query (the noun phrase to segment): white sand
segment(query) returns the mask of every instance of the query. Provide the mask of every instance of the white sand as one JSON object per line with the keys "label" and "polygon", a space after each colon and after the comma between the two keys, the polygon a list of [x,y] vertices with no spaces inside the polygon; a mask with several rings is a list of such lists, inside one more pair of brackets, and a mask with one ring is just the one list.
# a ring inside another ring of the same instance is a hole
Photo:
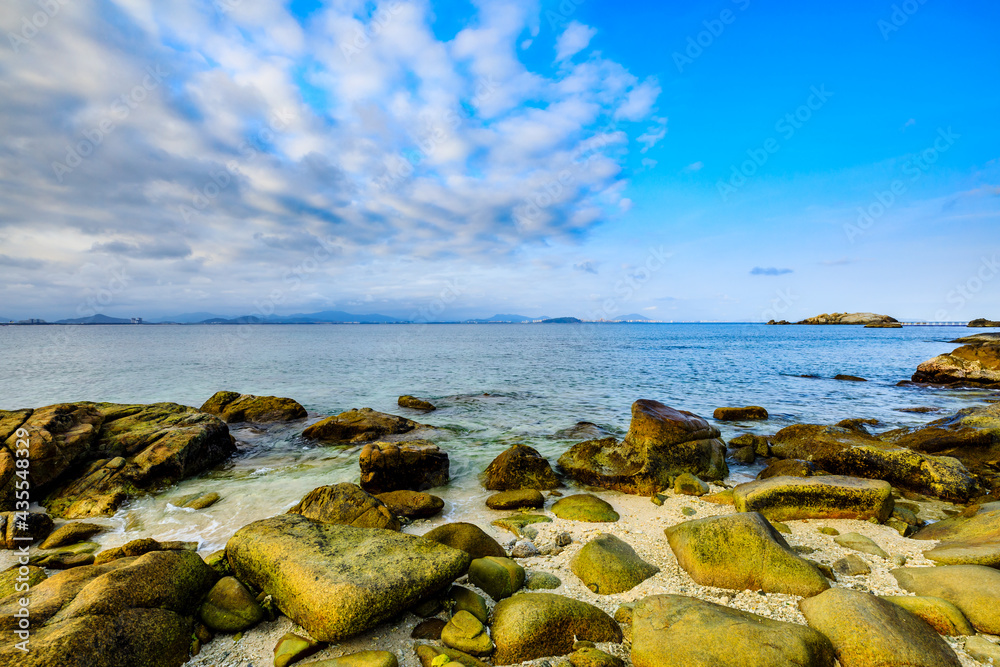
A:
{"label": "white sand", "polygon": [[[732,513],[732,506],[712,504],[693,497],[670,494],[663,506],[654,505],[649,498],[602,491],[594,493],[611,503],[622,517],[617,523],[593,524],[557,519],[546,509],[537,511],[553,518],[553,522],[531,525],[539,532],[534,542],[540,549],[553,545],[557,534],[568,531],[574,542],[557,555],[518,559],[528,572],[543,571],[557,575],[564,583],[552,592],[591,603],[613,615],[620,604],[656,594],[682,594],[716,602],[778,620],[806,624],[798,609],[798,596],[728,590],[697,585],[678,565],[663,533],[664,528],[689,519]],[[820,527],[829,526],[843,533],[856,532],[875,540],[890,556],[905,555],[910,566],[932,566],[922,553],[936,543],[903,538],[892,528],[854,520],[808,520],[787,522],[793,534],[784,536],[791,545],[804,545],[817,550],[805,557],[827,565],[852,552],[866,561],[872,569],[870,576],[840,577],[837,585],[881,595],[908,595],[889,573],[894,563],[876,556],[854,552],[835,544],[833,537],[817,532]],[[605,531],[627,541],[643,559],[659,567],[660,572],[626,593],[604,596],[593,593],[570,571],[569,561],[586,542]],[[202,649],[202,653],[187,664],[200,667],[264,667],[273,664],[273,648],[285,632],[307,633],[283,616],[274,622],[260,624],[234,643],[232,636],[220,635]],[[400,617],[352,639],[327,648],[297,665],[365,650],[394,651],[403,667],[419,667],[409,632],[422,619],[408,612]],[[490,511],[483,506],[475,522],[509,549],[515,537],[488,524],[493,520],[511,513]],[[962,638],[946,638],[956,651],[964,667],[981,665],[964,652]],[[599,647],[624,659],[630,665],[628,640],[621,645],[605,644]],[[405,531],[419,535],[446,521],[439,519],[412,524]],[[941,502],[926,504],[927,514],[940,518]],[[681,513],[685,506],[698,511],[692,518]],[[450,512],[447,520],[472,520],[470,516],[457,517]],[[536,665],[561,659],[532,661]],[[556,498],[549,498],[545,508],[549,508]]]}

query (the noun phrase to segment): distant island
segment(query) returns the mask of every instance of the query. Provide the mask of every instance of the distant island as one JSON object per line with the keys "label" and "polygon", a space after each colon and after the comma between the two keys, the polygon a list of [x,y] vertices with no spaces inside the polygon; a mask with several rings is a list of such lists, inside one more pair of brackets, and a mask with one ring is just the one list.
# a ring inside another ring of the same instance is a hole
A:
{"label": "distant island", "polygon": [[552,324],[575,323],[582,323],[582,320],[574,317],[561,317],[557,318],[554,318],[542,320],[541,323],[546,324]]}
{"label": "distant island", "polygon": [[793,323],[783,320],[779,321],[769,320],[767,325],[787,325],[791,324],[804,325],[858,325],[876,328],[880,327],[893,328],[902,327],[899,321],[892,317],[868,312],[860,312],[858,313],[841,313],[823,314]]}
{"label": "distant island", "polygon": [[985,318],[979,318],[973,320],[969,322],[967,326],[973,328],[1000,328],[1000,321],[993,320],[989,320]]}

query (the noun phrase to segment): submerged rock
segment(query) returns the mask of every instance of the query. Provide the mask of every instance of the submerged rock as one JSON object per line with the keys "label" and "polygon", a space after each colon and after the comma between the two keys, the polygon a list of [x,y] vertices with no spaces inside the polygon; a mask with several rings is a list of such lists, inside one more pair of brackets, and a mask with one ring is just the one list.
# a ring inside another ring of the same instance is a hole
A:
{"label": "submerged rock", "polygon": [[403,395],[398,398],[397,403],[400,407],[427,412],[436,410],[436,406],[429,402],[415,397],[411,395]]}
{"label": "submerged rock", "polygon": [[780,521],[816,518],[842,518],[866,520],[872,517],[883,523],[891,514],[893,509],[892,487],[888,482],[830,475],[817,477],[774,477],[738,485],[734,489],[735,508],[742,512],[759,512],[768,518]]}
{"label": "submerged rock", "polygon": [[954,458],[943,456],[932,456],[893,442],[883,434],[880,439],[854,428],[800,424],[783,428],[771,438],[771,451],[776,457],[806,460],[823,469],[834,474],[884,480],[898,487],[930,495],[954,502],[966,502],[976,491],[975,481],[963,464]]}
{"label": "submerged rock", "polygon": [[364,446],[359,457],[359,465],[361,473],[360,486],[370,493],[383,493],[400,490],[422,491],[447,484],[450,478],[449,472],[450,464],[448,454],[434,444],[427,441],[412,441],[401,443],[391,443],[377,442]]}
{"label": "submerged rock", "polygon": [[35,410],[0,413],[0,422],[10,433],[0,451],[0,511],[13,509],[15,464],[10,452],[16,450],[16,428],[27,430],[32,489],[52,516],[68,518],[110,515],[127,499],[154,491],[198,473],[222,461],[235,451],[235,444],[225,424],[216,417],[191,408],[170,403],[135,405],[85,402],[53,405]]}
{"label": "submerged rock", "polygon": [[797,555],[764,517],[755,512],[712,517],[684,522],[665,529],[669,544],[680,565],[698,584],[736,590],[760,590],[766,593],[782,593],[805,596],[815,595],[829,588],[829,584],[815,565]]}
{"label": "submerged rock", "polygon": [[628,591],[660,571],[659,568],[642,560],[631,546],[613,535],[603,533],[586,544],[574,557],[570,563],[571,569],[592,592],[602,595],[607,595]]}
{"label": "submerged rock", "polygon": [[810,626],[825,635],[832,644],[841,667],[870,667],[874,665],[905,665],[913,667],[960,667],[959,659],[949,645],[929,626],[916,616],[889,602],[873,595],[843,588],[833,588],[813,597],[801,600],[799,605]]}
{"label": "submerged rock", "polygon": [[298,504],[288,510],[288,514],[297,514],[320,523],[348,525],[367,528],[383,528],[395,531],[401,530],[401,523],[382,501],[364,491],[356,485],[348,483],[334,485],[319,487],[306,494]]}
{"label": "submerged rock", "polygon": [[506,557],[506,553],[500,544],[475,524],[461,522],[442,524],[422,536],[426,539],[431,540],[462,551],[466,552],[472,560],[489,556],[500,557]]}
{"label": "submerged rock", "polygon": [[320,641],[338,641],[368,629],[412,606],[432,593],[439,591],[465,572],[470,560],[466,553],[426,539],[385,530],[313,522],[294,513],[255,522],[239,530],[227,544],[226,551],[232,570],[237,577],[271,595],[280,610]]}
{"label": "submerged rock", "polygon": [[303,431],[303,438],[333,443],[364,442],[374,441],[386,436],[404,434],[419,428],[433,428],[402,417],[375,411],[370,408],[363,408],[346,411],[326,418],[310,426]]}
{"label": "submerged rock", "polygon": [[634,667],[730,667],[799,665],[805,667],[834,667],[834,650],[828,639],[817,631],[798,624],[776,621],[761,616],[694,598],[677,595],[656,595],[639,600],[631,614],[633,623],[631,659]]}
{"label": "submerged rock", "polygon": [[576,639],[594,642],[620,642],[622,638],[621,630],[615,620],[596,607],[581,601],[550,593],[526,593],[501,600],[494,609],[492,627],[493,638],[496,648],[493,658],[495,665],[515,664],[542,657],[565,655],[573,651]]}
{"label": "submerged rock", "polygon": [[568,475],[579,482],[639,495],[650,495],[670,487],[671,478],[687,471],[707,480],[720,480],[728,475],[724,444],[719,438],[720,432],[705,420],[689,412],[679,411],[652,400],[639,400],[632,405],[632,419],[628,433],[620,443],[613,438],[588,441],[575,445],[560,457],[559,466]]}
{"label": "submerged rock", "polygon": [[220,416],[226,423],[252,422],[258,423],[290,421],[307,418],[307,413],[304,407],[293,399],[271,396],[258,396],[228,391],[219,391],[204,403],[199,410]]}
{"label": "submerged rock", "polygon": [[494,459],[485,470],[483,474],[483,486],[489,490],[505,491],[525,489],[547,490],[559,487],[561,483],[552,470],[548,461],[535,449],[519,443],[506,450]]}
{"label": "submerged rock", "polygon": [[930,596],[942,598],[958,607],[976,629],[987,634],[1000,634],[1000,570],[976,565],[953,565],[933,567],[905,567],[890,571],[902,588],[921,596]]}

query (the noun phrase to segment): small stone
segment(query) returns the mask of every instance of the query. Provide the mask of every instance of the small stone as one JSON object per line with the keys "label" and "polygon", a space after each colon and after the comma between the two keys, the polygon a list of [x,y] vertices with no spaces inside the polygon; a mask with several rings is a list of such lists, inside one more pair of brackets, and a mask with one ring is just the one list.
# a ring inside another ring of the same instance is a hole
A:
{"label": "small stone", "polygon": [[664,504],[665,495],[664,497],[662,494],[654,494],[651,498],[651,501],[654,505],[661,506]]}
{"label": "small stone", "polygon": [[786,534],[791,534],[792,532],[789,526],[783,522],[777,521],[770,521],[771,524],[778,532]]}
{"label": "small stone", "polygon": [[244,585],[234,577],[228,576],[219,580],[210,591],[200,609],[199,615],[204,624],[215,632],[238,632],[251,628],[263,619],[264,612]]}
{"label": "small stone", "polygon": [[596,644],[592,642],[584,640],[579,640],[575,642],[574,641],[573,650],[579,650],[583,648],[596,648]]}
{"label": "small stone", "polygon": [[675,492],[682,495],[699,496],[706,495],[710,490],[707,484],[691,473],[686,472],[681,474],[675,479],[673,487]]}
{"label": "small stone", "polygon": [[894,554],[891,559],[895,567],[903,567],[907,561],[907,556],[899,554]]}
{"label": "small stone", "polygon": [[286,633],[277,643],[274,650],[274,667],[286,667],[293,663],[317,652],[323,648],[323,644],[293,633]]}
{"label": "small stone", "polygon": [[527,576],[526,587],[529,590],[548,590],[555,589],[562,585],[562,581],[556,576],[552,574],[544,572],[532,572]]}
{"label": "small stone", "polygon": [[442,631],[447,624],[444,620],[437,618],[432,618],[419,622],[411,632],[410,637],[414,639],[440,640]]}
{"label": "small stone", "polygon": [[844,576],[854,576],[870,574],[871,570],[868,564],[861,558],[853,553],[836,561],[832,566],[834,571],[838,574]]}
{"label": "small stone", "polygon": [[519,537],[523,535],[524,527],[534,523],[549,522],[553,521],[550,517],[532,514],[516,514],[511,516],[495,520],[490,524],[508,531]]}
{"label": "small stone", "polygon": [[835,528],[823,526],[825,527],[819,527],[818,532],[823,534],[832,536],[836,536],[840,535],[839,531]]}
{"label": "small stone", "polygon": [[690,507],[685,506],[680,510],[684,516],[693,516],[697,514],[696,510]]}
{"label": "small stone", "polygon": [[529,540],[521,540],[516,542],[510,553],[512,558],[528,558],[538,556],[540,553],[535,544]]}
{"label": "small stone", "polygon": [[565,547],[569,545],[573,542],[572,536],[567,532],[562,532],[557,535],[555,541],[556,545],[560,547]]}
{"label": "small stone", "polygon": [[470,613],[464,610],[456,613],[443,629],[441,635],[441,641],[447,646],[475,656],[487,655],[493,652],[494,646],[482,622]]}
{"label": "small stone", "polygon": [[586,522],[616,522],[620,517],[611,504],[591,494],[578,494],[562,498],[552,506],[551,511],[558,517],[563,519]]}

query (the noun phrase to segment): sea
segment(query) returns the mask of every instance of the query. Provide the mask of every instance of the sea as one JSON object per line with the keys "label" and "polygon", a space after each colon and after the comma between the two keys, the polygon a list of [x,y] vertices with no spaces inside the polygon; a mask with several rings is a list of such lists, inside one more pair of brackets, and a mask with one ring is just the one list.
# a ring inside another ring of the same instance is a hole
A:
{"label": "sea", "polygon": [[[754,323],[584,323],[576,324],[230,325],[0,326],[0,410],[84,400],[129,403],[173,402],[198,407],[218,390],[295,398],[310,412],[307,421],[271,426],[231,425],[240,448],[232,460],[154,495],[132,500],[104,522],[110,531],[95,539],[109,547],[142,537],[197,542],[202,553],[218,550],[242,525],[286,511],[313,487],[359,481],[358,446],[321,446],[300,438],[305,425],[351,408],[369,407],[440,427],[431,438],[450,454],[452,480],[448,486],[430,491],[447,502],[443,515],[406,528],[419,533],[445,521],[488,521],[500,515],[486,508],[479,475],[496,455],[517,442],[533,446],[553,463],[574,441],[559,433],[582,421],[591,422],[619,437],[627,431],[633,401],[648,398],[710,419],[716,407],[761,405],[771,414],[767,422],[717,423],[725,440],[744,433],[770,434],[793,423],[831,424],[846,418],[878,418],[878,430],[918,425],[995,397],[995,391],[896,386],[911,376],[919,363],[958,346],[948,341],[971,332],[966,327],[908,326],[898,329],[868,329],[852,326],[770,326]],[[216,490],[223,499],[206,510],[179,509],[172,503],[184,495]],[[432,401],[439,409],[424,415],[397,407],[397,398],[405,393]],[[731,464],[730,484],[750,480],[761,467]],[[941,412],[924,414],[899,411],[915,407],[939,408]],[[835,381],[837,373],[863,377],[867,382]]]}

